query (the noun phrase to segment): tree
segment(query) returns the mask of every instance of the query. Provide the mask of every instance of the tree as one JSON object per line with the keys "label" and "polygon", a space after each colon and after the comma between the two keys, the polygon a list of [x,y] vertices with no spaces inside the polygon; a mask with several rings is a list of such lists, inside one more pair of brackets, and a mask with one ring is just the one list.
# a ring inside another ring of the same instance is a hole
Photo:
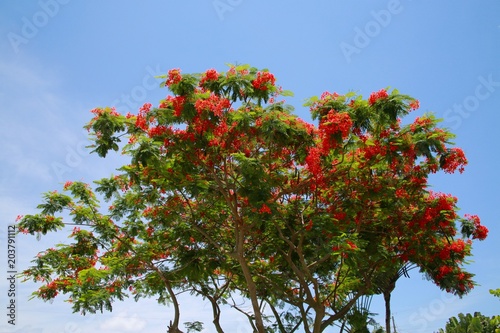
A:
{"label": "tree", "polygon": [[[293,332],[300,328],[307,332],[321,332],[346,316],[360,297],[379,293],[381,276],[390,276],[409,263],[414,264],[441,288],[461,296],[473,287],[472,274],[462,268],[470,252],[472,239],[485,239],[487,231],[476,215],[457,216],[456,197],[428,190],[428,176],[441,170],[448,173],[462,171],[467,162],[462,150],[452,147],[452,133],[437,127],[438,120],[429,113],[404,126],[400,119],[418,107],[418,101],[397,91],[380,90],[365,100],[353,93],[342,95],[327,92],[306,102],[319,125],[310,124],[292,114],[292,108],[279,98],[292,94],[275,85],[275,76],[269,72],[244,65],[231,67],[226,73],[209,70],[201,74],[181,74],[180,69],[172,69],[165,77],[165,85],[173,92],[155,107],[146,102],[136,114],[121,115],[109,107],[92,109],[94,116],[86,126],[94,140],[93,151],[102,157],[118,149],[130,157],[130,163],[121,167],[118,174],[95,182],[96,188],[81,182],[66,182],[62,192],[45,192],[40,214],[19,217],[19,231],[31,234],[42,234],[63,229],[68,218],[77,224],[70,236],[74,241],[40,253],[34,260],[34,265],[24,271],[25,277],[43,283],[33,295],[48,301],[60,293],[68,294],[74,310],[85,313],[112,309],[112,302],[132,296],[136,299],[153,296],[161,303],[173,303],[174,314],[168,331],[179,332],[180,313],[177,297],[178,292],[190,292],[211,301],[216,331],[222,332],[221,305],[228,305],[246,315],[253,330],[260,333],[268,331]],[[240,306],[239,297],[250,301],[251,311]],[[101,200],[112,204],[107,210],[100,207]],[[462,239],[456,235],[461,224]]]}
{"label": "tree", "polygon": [[445,329],[440,329],[437,333],[493,333],[500,332],[500,316],[489,317],[485,316],[478,312],[475,312],[473,316],[469,313],[465,315],[461,312],[458,317],[453,317],[449,319],[446,325]]}
{"label": "tree", "polygon": [[381,326],[371,316],[376,315],[370,312],[370,306],[373,295],[359,298],[354,306],[350,309],[348,313],[341,322],[337,324],[340,328],[339,333],[357,333],[370,332],[368,326],[372,326],[373,328],[372,332],[377,333],[385,333]]}
{"label": "tree", "polygon": [[381,272],[375,279],[374,281],[377,288],[377,293],[383,295],[385,304],[385,329],[386,333],[391,333],[391,304],[390,306],[391,295],[396,286],[397,280],[402,276],[409,277],[408,271],[416,267],[416,266],[408,262],[400,267],[396,265],[393,266],[391,270]]}
{"label": "tree", "polygon": [[500,299],[500,288],[496,289],[491,289],[489,290],[490,294],[491,294],[496,297],[499,297]]}

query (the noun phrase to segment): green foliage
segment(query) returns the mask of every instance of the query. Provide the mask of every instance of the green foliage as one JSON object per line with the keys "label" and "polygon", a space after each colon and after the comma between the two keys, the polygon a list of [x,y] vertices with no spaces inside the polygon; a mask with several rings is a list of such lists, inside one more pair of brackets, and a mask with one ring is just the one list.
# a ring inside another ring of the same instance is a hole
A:
{"label": "green foliage", "polygon": [[198,321],[194,321],[196,322],[186,322],[184,323],[186,327],[188,333],[191,332],[201,332],[203,329],[203,323]]}
{"label": "green foliage", "polygon": [[457,317],[453,317],[449,319],[446,325],[445,329],[440,329],[437,333],[495,333],[500,332],[500,316],[490,317],[485,316],[478,312],[475,312],[473,315],[469,313],[467,314],[460,313]]}
{"label": "green foliage", "polygon": [[500,299],[500,288],[498,289],[491,289],[489,290],[490,294],[491,294],[496,297],[499,297]]}
{"label": "green foliage", "polygon": [[[211,302],[216,331],[223,332],[220,322],[223,307],[232,307],[247,317],[252,330],[258,332],[295,332],[301,329],[319,333],[338,322],[349,320],[353,326],[366,331],[368,310],[354,307],[360,298],[380,293],[383,282],[407,264],[413,264],[443,289],[462,296],[473,288],[472,275],[462,268],[471,250],[470,242],[456,236],[457,226],[462,226],[463,238],[485,239],[487,231],[475,216],[457,216],[456,197],[428,191],[428,175],[442,170],[451,173],[468,163],[460,149],[451,147],[452,134],[437,127],[438,120],[428,114],[403,127],[399,119],[418,107],[417,101],[396,91],[377,91],[366,100],[354,93],[343,95],[327,92],[306,102],[318,124],[309,124],[292,113],[293,108],[279,98],[293,94],[276,85],[274,76],[267,70],[243,65],[232,66],[224,74],[212,70],[199,74],[183,74],[176,68],[163,77],[172,94],[155,107],[146,102],[136,114],[121,115],[112,108],[92,109],[94,116],[86,127],[94,140],[93,151],[105,158],[110,151],[120,150],[131,159],[112,176],[95,181],[95,193],[91,186],[82,182],[66,182],[62,193],[50,192],[44,195],[39,214],[23,216],[18,223],[20,232],[39,235],[65,228],[67,219],[77,225],[70,234],[70,244],[61,244],[38,255],[23,276],[43,284],[33,295],[47,301],[66,293],[74,311],[85,313],[112,309],[112,302],[130,297],[136,300],[154,296],[160,304],[172,304],[174,313],[170,331],[178,333],[180,320],[179,293],[188,292]],[[241,308],[234,300],[236,296],[245,298],[251,305],[251,310]],[[201,322],[186,323],[189,331],[201,331]],[[100,208],[101,202],[107,202],[108,209]]]}

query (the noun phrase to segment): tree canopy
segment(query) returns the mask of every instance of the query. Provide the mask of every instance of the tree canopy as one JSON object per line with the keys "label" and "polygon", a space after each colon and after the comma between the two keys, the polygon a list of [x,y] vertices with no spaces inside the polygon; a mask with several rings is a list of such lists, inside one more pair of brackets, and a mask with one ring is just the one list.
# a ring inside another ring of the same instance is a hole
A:
{"label": "tree canopy", "polygon": [[469,313],[465,314],[461,313],[455,317],[451,317],[446,324],[445,328],[438,331],[438,333],[495,333],[500,332],[500,316],[487,317],[483,315],[479,312],[475,312],[473,315]]}
{"label": "tree canopy", "polygon": [[[418,101],[395,90],[382,89],[365,98],[354,93],[340,94],[327,92],[306,101],[317,126],[300,119],[282,98],[292,94],[277,85],[274,74],[243,65],[230,67],[222,74],[212,69],[200,74],[184,74],[178,69],[169,70],[164,85],[172,92],[154,108],[150,103],[144,104],[136,114],[118,114],[113,107],[95,108],[92,112],[94,116],[86,126],[93,138],[93,151],[104,158],[112,151],[120,151],[131,159],[110,177],[94,181],[96,185],[67,181],[61,191],[46,192],[38,214],[19,217],[18,225],[20,232],[39,235],[64,229],[68,220],[79,225],[70,233],[71,243],[59,245],[38,254],[32,266],[24,271],[24,277],[42,283],[34,296],[47,300],[66,293],[74,311],[85,313],[112,309],[113,301],[127,298],[156,297],[159,303],[172,303],[174,311],[169,331],[179,332],[180,315],[177,293],[188,291],[211,302],[216,330],[223,333],[221,305],[229,305],[246,315],[250,326],[257,332],[320,332],[344,318],[360,297],[380,293],[380,283],[409,263],[415,265],[441,289],[462,296],[473,288],[472,274],[463,265],[471,254],[472,239],[485,239],[487,231],[476,215],[458,216],[457,197],[429,190],[428,176],[437,172],[463,172],[467,160],[462,150],[452,145],[453,134],[438,126],[438,119],[428,113],[403,126],[401,119],[420,106]],[[238,307],[237,297],[248,299],[252,305],[251,312]],[[100,205],[107,201],[110,205],[107,210]]]}

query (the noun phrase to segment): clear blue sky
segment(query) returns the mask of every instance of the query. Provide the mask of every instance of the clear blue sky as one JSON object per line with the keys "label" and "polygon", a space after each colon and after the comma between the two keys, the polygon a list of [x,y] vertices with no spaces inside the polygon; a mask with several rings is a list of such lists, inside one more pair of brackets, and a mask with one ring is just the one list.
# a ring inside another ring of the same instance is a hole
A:
{"label": "clear blue sky", "polygon": [[[457,134],[456,143],[466,151],[470,163],[463,175],[437,175],[431,179],[435,190],[457,195],[462,213],[478,214],[490,231],[489,239],[474,246],[474,261],[469,267],[480,285],[469,295],[460,300],[446,294],[413,270],[410,279],[400,279],[393,295],[392,308],[398,332],[431,332],[443,326],[448,318],[462,312],[480,311],[486,315],[500,315],[500,300],[490,296],[487,289],[500,288],[500,230],[497,210],[500,204],[498,166],[500,161],[497,135],[500,116],[500,1],[419,1],[403,0],[363,1],[264,1],[260,0],[148,1],[45,0],[23,1],[0,1],[0,236],[1,255],[0,262],[0,332],[105,332],[163,332],[173,309],[155,305],[155,301],[117,303],[114,313],[88,317],[72,314],[69,305],[58,300],[51,304],[28,299],[34,284],[17,284],[17,326],[7,324],[7,268],[5,251],[8,225],[13,223],[18,214],[34,213],[42,192],[60,188],[65,180],[91,181],[108,175],[122,162],[118,159],[103,160],[88,154],[83,147],[88,143],[82,127],[91,117],[89,110],[98,106],[116,106],[121,112],[134,111],[145,102],[156,103],[167,94],[153,77],[172,68],[180,68],[185,72],[200,72],[212,67],[225,71],[225,63],[246,63],[271,70],[284,88],[295,92],[295,97],[288,100],[302,117],[309,120],[308,110],[301,105],[304,99],[327,90],[343,93],[353,90],[367,96],[373,91],[389,86],[420,99],[422,112],[433,111]],[[17,269],[22,270],[37,252],[65,240],[67,235],[57,234],[37,242],[31,237],[17,236]],[[185,296],[182,301],[183,321],[206,320],[206,332],[213,332],[208,304]],[[244,319],[232,314],[223,316],[229,331],[243,332]],[[373,312],[383,313],[382,298],[374,298]]]}

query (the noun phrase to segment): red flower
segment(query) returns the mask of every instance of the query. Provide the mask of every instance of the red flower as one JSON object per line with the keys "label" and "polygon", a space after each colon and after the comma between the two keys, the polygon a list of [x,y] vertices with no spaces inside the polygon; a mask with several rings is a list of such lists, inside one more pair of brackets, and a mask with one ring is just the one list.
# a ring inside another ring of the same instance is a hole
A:
{"label": "red flower", "polygon": [[446,247],[440,251],[439,255],[440,259],[444,260],[448,260],[450,257],[450,249],[447,247]]}
{"label": "red flower", "polygon": [[312,229],[313,225],[313,221],[311,219],[305,227],[306,230],[309,231]]}
{"label": "red flower", "polygon": [[417,110],[420,106],[419,101],[417,100],[412,101],[409,105],[409,106],[411,110]]}
{"label": "red flower", "polygon": [[347,216],[346,213],[342,212],[337,212],[333,214],[333,217],[338,220],[339,220],[339,221],[344,219]]}
{"label": "red flower", "polygon": [[384,89],[382,89],[377,92],[372,93],[369,98],[369,105],[373,105],[374,104],[379,100],[384,99],[388,97],[388,94],[386,90]]}
{"label": "red flower", "polygon": [[321,169],[322,171],[321,165],[320,154],[320,150],[315,147],[311,147],[313,148],[309,148],[308,155],[305,160],[307,167],[307,168],[312,174],[317,175],[321,174]]}
{"label": "red flower", "polygon": [[161,125],[159,126],[153,127],[149,129],[148,134],[149,137],[160,136],[165,133],[167,132],[167,127]]}
{"label": "red flower", "polygon": [[453,268],[449,266],[441,266],[439,269],[439,276],[443,277],[444,276],[452,272],[453,270]]}
{"label": "red flower", "polygon": [[481,225],[477,226],[473,233],[473,239],[483,240],[487,237],[489,230],[484,226]]}
{"label": "red flower", "polygon": [[258,72],[257,75],[256,79],[252,80],[252,84],[255,89],[264,91],[269,89],[269,88],[275,84],[275,79],[274,75],[268,72]]}
{"label": "red flower", "polygon": [[[345,140],[351,131],[352,121],[349,115],[345,112],[339,113],[334,110],[330,110],[326,116],[320,121],[319,128],[322,138],[322,147],[324,152],[327,152],[331,149],[337,147],[339,143],[338,140],[340,139]],[[341,134],[339,139],[338,134]]]}
{"label": "red flower", "polygon": [[271,214],[271,209],[265,204],[264,203],[260,209],[259,208],[259,213],[263,214],[264,213]]}
{"label": "red flower", "polygon": [[179,83],[181,81],[182,77],[180,73],[180,69],[171,69],[168,73],[168,77],[166,83],[166,85],[170,87],[171,85]]}
{"label": "red flower", "polygon": [[327,91],[326,91],[324,92],[323,92],[320,98],[322,100],[331,100],[329,99],[335,100],[338,96],[339,98],[339,94],[335,92],[331,93]]}
{"label": "red flower", "polygon": [[468,164],[468,162],[462,149],[454,147],[448,150],[448,153],[444,157],[444,161],[441,166],[443,170],[447,173],[453,173],[457,168],[461,174],[464,170],[464,166]]}
{"label": "red flower", "polygon": [[349,248],[353,250],[358,248],[352,241],[348,240],[345,242],[348,244]]}
{"label": "red flower", "polygon": [[461,239],[456,240],[458,241],[453,242],[450,246],[450,250],[456,253],[461,253],[464,251],[465,247],[465,242]]}
{"label": "red flower", "polygon": [[148,126],[146,122],[146,118],[141,114],[139,114],[136,119],[135,125],[137,129],[138,128],[139,128],[145,131],[147,130]]}
{"label": "red flower", "polygon": [[139,110],[140,113],[143,114],[144,114],[149,112],[152,106],[152,104],[150,103],[145,103]]}
{"label": "red flower", "polygon": [[345,139],[348,135],[352,126],[352,121],[349,115],[345,112],[339,113],[334,110],[330,110],[326,117],[320,122],[319,129],[324,131],[327,134],[335,134],[339,132],[341,133],[343,139]]}
{"label": "red flower", "polygon": [[185,99],[185,97],[183,96],[177,96],[172,99],[172,101],[174,109],[174,115],[178,117],[180,116],[184,105]]}
{"label": "red flower", "polygon": [[170,96],[166,96],[168,97],[160,103],[159,108],[163,109],[164,108],[174,107],[174,114],[177,118],[181,115],[186,97],[184,96],[178,96],[174,97]]}
{"label": "red flower", "polygon": [[222,98],[212,93],[208,99],[198,99],[195,103],[195,108],[199,114],[206,110],[212,111],[214,115],[221,117],[224,111],[225,110],[229,109],[231,105],[230,101],[226,98]]}
{"label": "red flower", "polygon": [[202,77],[199,84],[200,84],[201,87],[205,82],[210,81],[216,81],[219,77],[219,73],[214,69],[208,69]]}

